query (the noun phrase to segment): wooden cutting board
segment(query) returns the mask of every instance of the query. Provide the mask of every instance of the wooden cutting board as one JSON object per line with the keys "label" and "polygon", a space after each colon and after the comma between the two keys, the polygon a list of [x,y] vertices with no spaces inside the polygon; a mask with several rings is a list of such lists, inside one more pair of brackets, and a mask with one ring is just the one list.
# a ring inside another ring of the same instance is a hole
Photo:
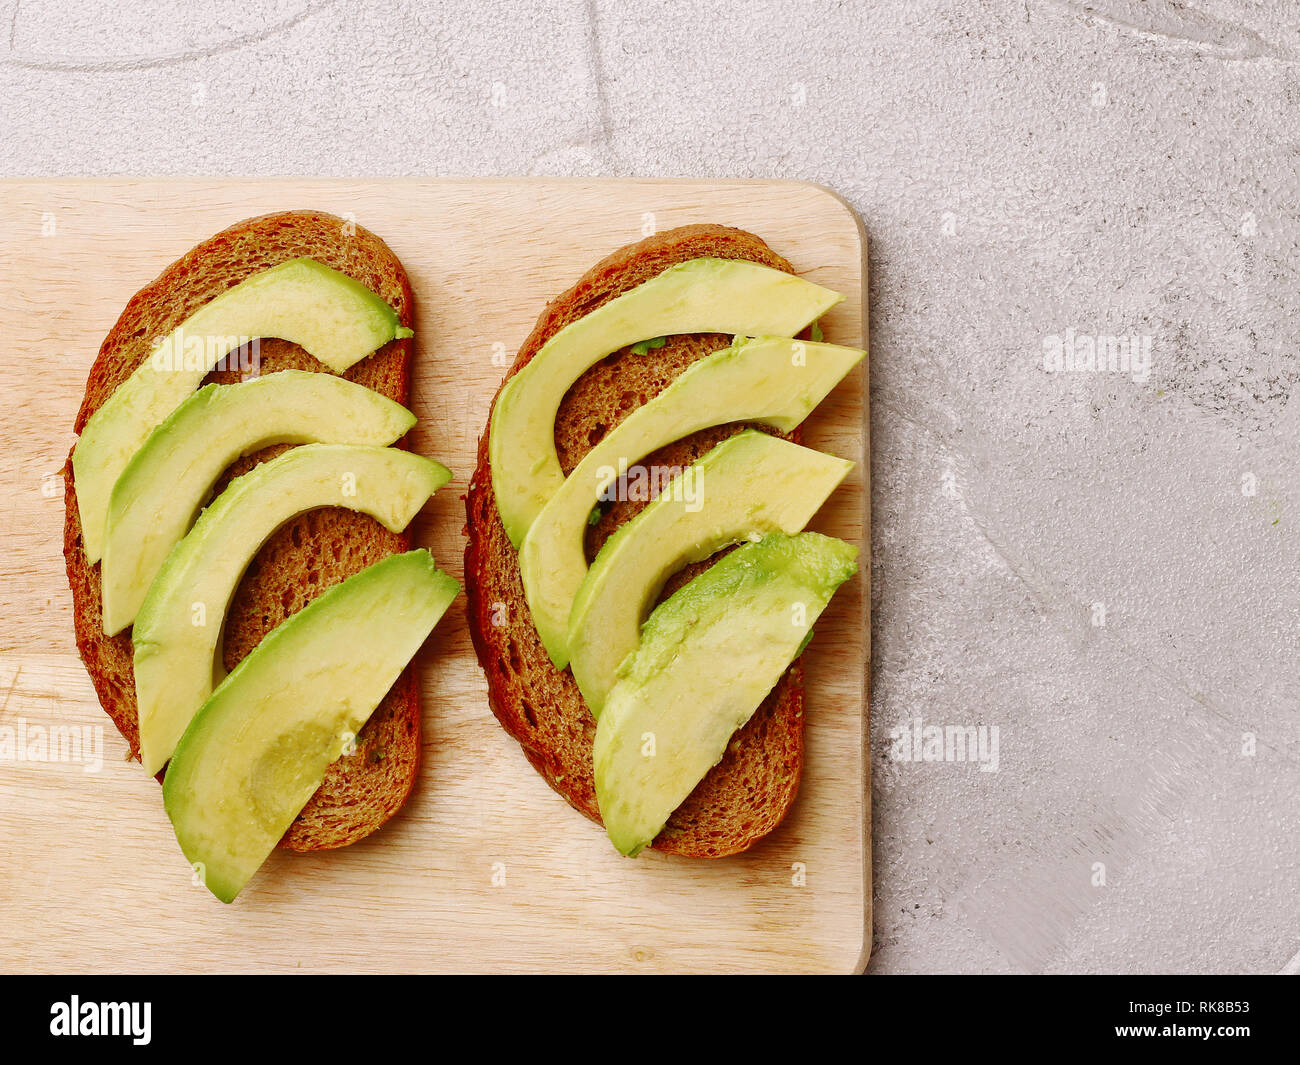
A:
{"label": "wooden cutting board", "polygon": [[[865,688],[869,640],[866,367],[843,383],[811,417],[804,442],[860,464],[812,526],[860,544],[864,572],[834,598],[807,653],[807,764],[801,794],[783,826],[745,855],[709,863],[646,853],[634,861],[618,857],[601,832],[549,789],[493,719],[465,624],[463,596],[443,619],[419,658],[426,729],[423,771],[413,799],[384,830],[347,850],[304,856],[276,852],[233,906],[224,906],[194,884],[162,808],[160,788],[126,757],[126,745],[102,712],[75,649],[62,553],[62,467],[89,368],[101,342],[131,295],[197,242],[240,219],[280,209],[317,208],[353,218],[385,239],[407,267],[417,296],[414,448],[452,468],[456,479],[426,508],[415,534],[449,573],[462,579],[464,494],[492,394],[544,305],[604,255],[655,230],[703,220],[753,229],[809,278],[848,297],[823,322],[828,341],[866,346],[865,238],[850,208],[822,188],[788,182],[583,180],[186,180],[10,181],[0,186],[0,311],[6,353],[0,364],[0,522],[4,595],[0,609],[0,967],[17,971],[852,971],[863,967],[870,948],[870,797]],[[85,748],[64,747],[40,761],[42,729],[74,727]]]}

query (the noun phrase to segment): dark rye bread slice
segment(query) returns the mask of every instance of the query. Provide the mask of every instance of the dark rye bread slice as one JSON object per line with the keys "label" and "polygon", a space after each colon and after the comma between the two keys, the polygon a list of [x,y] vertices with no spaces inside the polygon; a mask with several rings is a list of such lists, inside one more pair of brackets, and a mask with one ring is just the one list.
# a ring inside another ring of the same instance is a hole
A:
{"label": "dark rye bread slice", "polygon": [[[152,341],[167,334],[202,305],[250,275],[293,257],[309,256],[347,274],[374,290],[395,308],[403,325],[412,325],[415,297],[399,260],[379,237],[336,216],[314,211],[292,211],[239,222],[195,247],[132,298],[105,340],[91,370],[74,430],[80,433],[90,417],[149,354]],[[227,616],[223,651],[226,668],[232,668],[273,628],[327,588],[391,554],[410,549],[409,537],[390,533],[374,519],[339,507],[306,513],[277,531],[254,559],[237,590]],[[371,833],[395,814],[409,795],[418,771],[421,727],[416,679],[410,669],[405,671],[358,736],[356,752],[331,764],[322,785],[281,840],[280,846],[303,852],[347,845]],[[103,706],[139,758],[139,745],[130,630],[111,638],[102,634],[100,565],[88,565],[83,549],[71,460],[65,466],[65,561],[72,591],[77,645]],[[408,403],[412,341],[395,339],[342,374],[404,405]],[[260,342],[261,373],[290,368],[330,372],[295,343],[268,339]],[[224,474],[218,490],[234,476],[287,449],[281,444],[242,459]],[[205,382],[232,383],[242,376],[237,370],[211,373]]]}
{"label": "dark rye bread slice", "polygon": [[[599,821],[593,781],[592,754],[595,724],[568,669],[556,671],[540,642],[525,601],[516,554],[504,530],[493,498],[486,427],[480,440],[477,467],[467,495],[467,545],[465,560],[469,626],[495,716],[551,787],[588,818]],[[796,795],[803,762],[803,674],[796,660],[746,725],[736,734],[723,757],[674,814],[651,846],[667,853],[697,857],[721,857],[743,851],[780,824]],[[616,251],[585,274],[575,286],[548,305],[522,347],[507,377],[517,373],[555,332],[676,263],[699,257],[744,259],[793,273],[792,266],[751,233],[713,225],[694,225],[667,231]],[[676,335],[643,356],[624,348],[589,369],[566,394],[558,413],[554,443],[566,476],[593,446],[635,409],[659,393],[690,364],[732,341],[730,335]],[[731,424],[699,432],[656,451],[641,462],[647,466],[685,466],[746,425]],[[640,501],[617,501],[587,533],[586,549],[589,562],[610,534],[646,505]],[[666,597],[722,554],[678,573],[664,590]]]}

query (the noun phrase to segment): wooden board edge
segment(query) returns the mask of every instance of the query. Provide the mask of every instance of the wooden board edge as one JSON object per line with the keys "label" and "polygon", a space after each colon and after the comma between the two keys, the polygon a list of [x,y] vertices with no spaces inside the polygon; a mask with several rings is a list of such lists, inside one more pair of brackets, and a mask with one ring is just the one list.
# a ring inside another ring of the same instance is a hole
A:
{"label": "wooden board edge", "polygon": [[864,974],[869,963],[874,941],[872,797],[872,768],[870,748],[870,680],[872,641],[871,595],[871,518],[870,361],[869,237],[864,222],[850,203],[831,187],[814,181],[757,179],[761,184],[803,187],[833,202],[855,233],[860,264],[861,347],[868,353],[861,365],[862,515],[863,540],[860,552],[862,583],[860,618],[864,640],[861,688],[862,726],[859,771],[862,792],[861,861],[862,918],[861,938],[848,968],[835,970],[850,975]]}
{"label": "wooden board edge", "polygon": [[871,719],[872,593],[871,568],[872,550],[870,374],[871,349],[870,334],[869,236],[863,221],[851,204],[832,188],[819,183],[807,182],[809,186],[835,202],[855,228],[859,247],[861,291],[861,347],[868,353],[862,363],[861,422],[863,466],[862,477],[862,496],[863,542],[861,548],[862,595],[860,618],[864,639],[862,687],[862,737],[860,771],[863,822],[862,835],[862,913],[863,923],[858,953],[849,971],[853,976],[865,973],[873,949],[874,907],[872,808],[872,769],[870,735]]}

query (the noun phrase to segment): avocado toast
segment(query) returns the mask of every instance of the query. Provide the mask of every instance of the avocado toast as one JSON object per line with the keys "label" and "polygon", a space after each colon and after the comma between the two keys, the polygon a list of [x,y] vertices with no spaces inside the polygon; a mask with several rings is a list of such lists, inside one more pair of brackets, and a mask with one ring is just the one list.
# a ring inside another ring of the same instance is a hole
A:
{"label": "avocado toast", "polygon": [[[788,275],[791,286],[771,286],[773,297],[746,308],[743,321],[766,320],[764,331],[789,338],[809,326],[840,297],[795,278],[792,266],[751,233],[714,225],[693,225],[658,234],[611,254],[545,309],[498,392],[467,497],[466,569],[470,633],[486,676],[492,712],[550,786],[587,817],[601,821],[592,757],[598,722],[566,661],[557,630],[543,640],[531,610],[521,566],[556,553],[527,550],[536,488],[558,492],[556,467],[560,484],[631,414],[653,402],[686,370],[733,344],[735,302],[721,289],[712,331],[653,334],[670,316],[647,315],[646,332],[628,324],[622,342],[593,361],[572,358],[556,380],[528,366],[545,358],[585,317],[698,261],[709,265],[697,272],[706,279],[731,271],[725,264],[754,264],[754,285],[770,285],[770,274]],[[689,857],[721,857],[745,850],[781,823],[795,798],[803,765],[803,697],[801,668],[796,656],[784,666],[757,708],[750,706],[719,759],[675,809],[649,845],[656,850]],[[756,410],[752,421],[722,419],[632,457],[644,469],[685,471],[672,482],[680,486],[695,463],[723,441],[750,428],[785,437],[795,447],[799,428],[764,422]],[[586,561],[595,563],[607,541],[648,507],[649,495],[617,492],[592,511],[583,544]],[[519,396],[526,371],[546,395],[564,394],[554,410],[554,464],[536,430],[540,418],[531,411],[530,434],[513,439],[504,435],[512,410],[526,406]],[[733,548],[729,543],[672,559],[676,570],[653,593],[662,604]],[[703,323],[710,318],[694,312],[700,293],[674,293],[672,306],[692,309],[679,320]],[[783,289],[800,287],[787,302],[784,319],[775,303]],[[796,360],[805,345],[787,341]],[[537,570],[528,584],[539,584],[547,575]],[[507,521],[501,515],[503,498],[511,510]],[[546,521],[545,503],[533,523]],[[858,351],[842,372],[863,357]]]}
{"label": "avocado toast", "polygon": [[[199,244],[135,295],[107,336],[91,370],[75,429],[82,434],[93,417],[158,349],[157,344],[203,308],[255,275],[305,258],[369,291],[392,311],[391,329],[373,334],[382,344],[344,369],[340,376],[402,405],[408,402],[414,296],[401,263],[382,240],[354,223],[319,211],[292,211],[243,221]],[[295,516],[269,536],[243,575],[226,610],[221,667],[232,671],[270,632],[328,588],[411,546],[407,532],[388,530],[367,514],[328,506]],[[280,846],[303,851],[345,846],[376,830],[402,806],[416,778],[420,752],[420,717],[415,677],[404,669],[357,737],[355,755],[333,761],[321,784],[280,840]],[[86,554],[73,458],[65,467],[65,561],[72,590],[77,644],[102,704],[138,758],[140,749],[130,629],[106,636],[101,609],[101,565]],[[201,379],[224,385],[286,369],[329,373],[329,367],[296,342],[268,337],[257,343],[258,363],[234,357]],[[240,475],[287,450],[281,442],[238,458],[217,480],[215,494]]]}

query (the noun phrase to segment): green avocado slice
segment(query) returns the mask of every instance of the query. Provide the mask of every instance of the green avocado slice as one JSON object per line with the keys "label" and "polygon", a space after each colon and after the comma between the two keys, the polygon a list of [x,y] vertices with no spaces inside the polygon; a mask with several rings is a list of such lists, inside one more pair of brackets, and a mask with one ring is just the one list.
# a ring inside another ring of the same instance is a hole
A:
{"label": "green avocado slice", "polygon": [[132,373],[87,422],[74,449],[72,461],[84,548],[90,564],[101,559],[110,494],[125,466],[155,428],[197,387],[224,356],[256,338],[275,337],[295,342],[338,374],[391,340],[412,335],[400,322],[396,311],[372,291],[349,276],[309,258],[297,258],[260,271],[203,305],[159,343],[153,354]]}
{"label": "green avocado slice", "polygon": [[748,429],[720,443],[670,483],[661,494],[607,540],[577,592],[570,615],[568,641],[572,673],[591,712],[599,719],[619,666],[639,646],[641,624],[670,575],[689,563],[704,560],[725,546],[770,532],[798,533],[852,468],[854,463]]}
{"label": "green avocado slice", "polygon": [[182,850],[211,892],[224,902],[230,903],[262,864],[321,782],[329,764],[350,751],[355,737],[459,591],[457,582],[437,569],[427,551],[420,549],[385,559],[328,590],[273,630],[230,674],[205,702],[178,743],[163,785],[164,804]]}
{"label": "green avocado slice", "polygon": [[645,623],[640,646],[620,668],[597,725],[593,752],[596,799],[609,837],[621,854],[634,856],[654,839],[672,814],[723,755],[733,734],[747,722],[793,659],[802,651],[814,623],[838,587],[856,572],[856,547],[839,540],[807,532],[791,537],[776,532],[736,549],[660,604]]}
{"label": "green avocado slice", "polygon": [[234,480],[200,516],[190,532],[172,549],[141,607],[133,629],[134,665],[142,761],[147,772],[154,774],[164,765],[189,722],[210,695],[221,671],[218,655],[225,612],[245,569],[272,532],[297,515],[319,507],[338,506],[369,514],[391,531],[401,531],[437,489],[449,481],[451,473],[436,462],[393,448],[308,443],[293,449]]}
{"label": "green avocado slice", "polygon": [[584,530],[593,505],[630,466],[660,447],[706,427],[732,422],[762,422],[785,434],[800,424],[865,354],[862,350],[784,338],[737,338],[733,344],[698,361],[681,373],[663,392],[633,412],[591,450],[565,480],[530,527],[520,548],[519,559],[523,586],[537,630],[555,667],[562,670],[569,662],[567,639],[570,608],[588,569],[583,547]]}
{"label": "green avocado slice", "polygon": [[101,570],[103,632],[111,636],[132,623],[170,549],[186,534],[222,471],[240,457],[272,444],[321,442],[379,446],[389,445],[406,433],[417,419],[404,407],[370,389],[329,374],[290,369],[233,385],[208,385],[189,397],[152,433],[118,478],[110,499]]}
{"label": "green avocado slice", "polygon": [[711,332],[790,337],[844,299],[839,294],[788,273],[742,260],[700,258],[675,265],[559,330],[500,391],[491,418],[489,450],[494,495],[507,535],[517,549],[534,519],[565,480],[554,447],[555,418],[564,395],[579,377],[599,360],[630,344],[674,334]]}

